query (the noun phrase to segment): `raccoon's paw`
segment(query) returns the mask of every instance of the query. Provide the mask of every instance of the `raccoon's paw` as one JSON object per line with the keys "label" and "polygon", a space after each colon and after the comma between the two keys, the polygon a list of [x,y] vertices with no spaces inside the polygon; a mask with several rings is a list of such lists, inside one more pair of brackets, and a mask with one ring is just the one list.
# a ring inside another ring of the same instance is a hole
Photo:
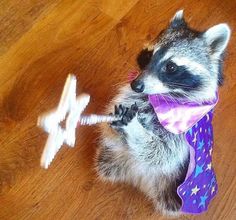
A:
{"label": "raccoon's paw", "polygon": [[120,106],[115,105],[115,110],[114,115],[119,117],[122,119],[113,122],[109,125],[114,128],[120,128],[124,126],[127,126],[129,122],[133,121],[132,120],[136,115],[138,111],[138,107],[136,103],[132,105],[130,106],[132,107],[128,108],[123,106],[124,105],[118,105]]}

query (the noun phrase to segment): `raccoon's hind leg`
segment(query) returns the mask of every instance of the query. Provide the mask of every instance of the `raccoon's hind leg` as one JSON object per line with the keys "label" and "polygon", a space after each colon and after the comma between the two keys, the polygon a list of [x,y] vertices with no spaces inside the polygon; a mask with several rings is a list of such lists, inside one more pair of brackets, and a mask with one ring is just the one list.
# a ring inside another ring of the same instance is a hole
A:
{"label": "raccoon's hind leg", "polygon": [[98,150],[97,155],[96,162],[96,166],[99,176],[100,177],[104,180],[108,180],[112,182],[118,182],[116,181],[122,182],[126,180],[126,178],[128,170],[127,168],[129,163],[128,157],[126,157],[124,152],[120,151],[113,150],[109,147],[103,146]]}
{"label": "raccoon's hind leg", "polygon": [[162,192],[161,195],[158,196],[153,200],[154,204],[156,210],[160,212],[164,215],[169,216],[177,216],[181,214],[181,211],[180,211],[182,203],[180,198],[178,196],[176,189],[168,189],[168,188]]}

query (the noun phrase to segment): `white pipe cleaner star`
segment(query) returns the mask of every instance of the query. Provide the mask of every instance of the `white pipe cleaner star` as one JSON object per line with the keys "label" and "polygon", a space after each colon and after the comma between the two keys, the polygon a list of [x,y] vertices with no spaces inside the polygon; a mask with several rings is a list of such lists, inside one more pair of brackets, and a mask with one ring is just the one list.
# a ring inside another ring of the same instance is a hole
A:
{"label": "white pipe cleaner star", "polygon": [[[47,169],[50,164],[58,151],[64,143],[70,146],[70,147],[74,147],[76,138],[75,135],[76,131],[75,130],[79,121],[81,125],[91,125],[96,124],[102,122],[111,122],[119,119],[114,116],[91,115],[87,116],[83,116],[81,115],[90,101],[90,96],[87,94],[82,94],[76,97],[76,77],[70,74],[67,78],[63,91],[59,104],[57,108],[51,111],[40,116],[38,120],[38,125],[44,129],[49,135],[44,149],[41,158],[41,166],[46,169]],[[60,123],[66,119],[65,128],[60,127]]]}

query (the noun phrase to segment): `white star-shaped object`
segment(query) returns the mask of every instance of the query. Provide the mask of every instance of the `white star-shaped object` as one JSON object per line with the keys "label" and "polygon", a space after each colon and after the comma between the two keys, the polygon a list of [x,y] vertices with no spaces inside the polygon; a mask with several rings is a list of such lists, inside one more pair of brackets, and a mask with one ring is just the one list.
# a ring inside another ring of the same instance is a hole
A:
{"label": "white star-shaped object", "polygon": [[195,143],[196,143],[197,139],[198,132],[194,133],[194,138],[192,142]]}
{"label": "white star-shaped object", "polygon": [[[87,94],[83,94],[77,97],[76,96],[76,77],[70,74],[67,79],[65,84],[61,98],[57,109],[53,110],[52,111],[41,116],[38,120],[38,125],[45,129],[49,134],[40,162],[42,167],[47,169],[53,159],[58,151],[64,143],[74,148],[75,142],[75,130],[77,126],[79,120],[82,113],[88,104],[90,100],[90,96]],[[66,119],[65,124],[65,128],[60,127],[60,123]]]}
{"label": "white star-shaped object", "polygon": [[210,163],[208,164],[207,165],[207,169],[205,170],[211,170],[212,166],[212,164]]}
{"label": "white star-shaped object", "polygon": [[215,186],[213,186],[211,190],[211,194],[213,194],[215,191]]}
{"label": "white star-shaped object", "polygon": [[210,155],[212,155],[212,147],[209,151]]}
{"label": "white star-shaped object", "polygon": [[194,195],[192,194],[196,195],[197,193],[197,192],[201,189],[197,187],[197,185],[192,189],[190,190],[192,191],[191,195]]}

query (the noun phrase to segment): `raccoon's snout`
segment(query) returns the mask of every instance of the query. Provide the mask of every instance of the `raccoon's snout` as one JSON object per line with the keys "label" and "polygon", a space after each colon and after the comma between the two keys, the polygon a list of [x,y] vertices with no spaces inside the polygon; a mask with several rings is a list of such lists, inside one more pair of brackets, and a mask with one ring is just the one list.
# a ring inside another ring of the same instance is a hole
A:
{"label": "raccoon's snout", "polygon": [[136,79],[132,81],[131,86],[132,90],[133,90],[138,93],[142,93],[144,91],[144,87],[145,87],[143,82],[144,81],[140,79]]}

